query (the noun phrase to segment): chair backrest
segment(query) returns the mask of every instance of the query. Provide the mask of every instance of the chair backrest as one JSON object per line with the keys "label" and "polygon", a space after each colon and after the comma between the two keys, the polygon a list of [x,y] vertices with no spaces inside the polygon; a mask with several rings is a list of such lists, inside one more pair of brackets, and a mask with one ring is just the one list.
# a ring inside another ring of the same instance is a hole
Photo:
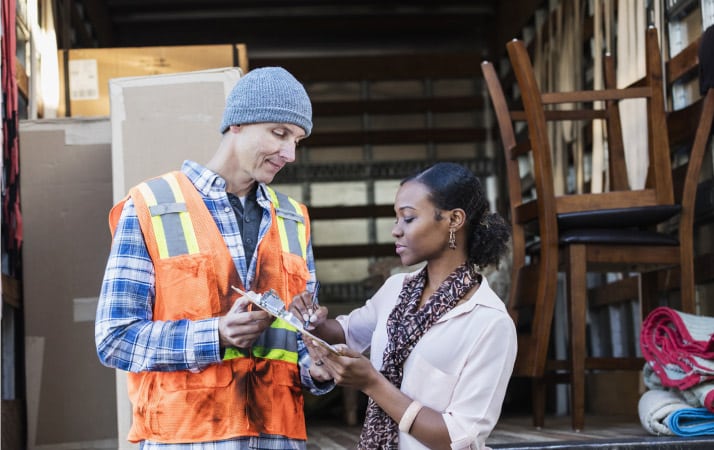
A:
{"label": "chair backrest", "polygon": [[[550,274],[558,272],[548,267],[550,260],[538,258],[544,264],[526,264],[527,229],[528,221],[519,220],[519,208],[524,204],[522,179],[526,176],[521,173],[519,159],[523,157],[529,158],[528,154],[531,149],[527,140],[518,144],[509,107],[500,81],[492,63],[485,60],[481,65],[482,71],[495,113],[502,141],[507,179],[512,231],[512,282],[507,305],[508,311],[519,329],[519,353],[514,370],[515,376],[536,376],[544,371],[557,284]],[[550,227],[555,229],[557,225],[554,214],[542,214],[549,219],[540,224],[540,236],[547,235],[546,229]],[[552,175],[532,177],[535,182],[541,183]],[[535,170],[552,171],[548,163]],[[547,186],[540,186],[537,190],[547,189]],[[546,245],[541,245],[541,251],[545,250]]]}
{"label": "chair backrest", "polygon": [[[607,194],[612,201],[610,207],[625,207],[641,205],[665,205],[674,203],[664,95],[664,87],[662,83],[662,66],[656,28],[649,28],[646,34],[646,75],[642,83],[631,87],[616,89],[611,87],[603,90],[543,93],[539,88],[528,51],[524,43],[519,40],[510,41],[506,47],[520,91],[534,157],[544,164],[551,159],[546,120],[569,120],[603,119],[607,120],[608,137],[614,144],[612,161],[617,180],[623,180],[622,174],[624,158],[621,153],[621,135],[617,109],[618,102],[625,99],[644,98],[647,102],[649,164],[645,189],[625,194],[629,184],[622,181],[617,181],[611,185],[612,192],[619,191],[620,195]],[[606,107],[600,110],[585,109],[579,105],[598,101],[606,101]],[[548,111],[546,105],[573,104],[574,110]],[[583,206],[577,204],[582,200],[574,196],[572,200],[575,210]],[[545,191],[546,196],[550,197],[550,193]]]}

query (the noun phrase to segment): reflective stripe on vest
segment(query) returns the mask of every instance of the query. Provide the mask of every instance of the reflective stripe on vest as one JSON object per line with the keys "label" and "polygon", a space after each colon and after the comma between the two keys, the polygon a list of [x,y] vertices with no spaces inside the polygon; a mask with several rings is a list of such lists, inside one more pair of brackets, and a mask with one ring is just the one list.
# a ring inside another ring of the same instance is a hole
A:
{"label": "reflective stripe on vest", "polygon": [[[188,213],[185,201],[179,185],[173,172],[140,184],[138,187],[144,197],[149,208],[160,257],[162,259],[183,254],[191,254],[198,253],[199,249],[192,221]],[[307,245],[305,233],[305,221],[299,204],[293,199],[266,186],[268,193],[275,208],[279,234],[283,251],[289,252],[306,259],[306,251]]]}
{"label": "reflective stripe on vest", "polygon": [[283,251],[287,251],[306,259],[306,252],[307,244],[305,234],[305,221],[300,206],[296,201],[284,194],[277,192],[268,186],[265,187],[275,208],[280,238]]}
{"label": "reflective stripe on vest", "polygon": [[[273,322],[269,328],[264,331],[254,343],[251,349],[253,356],[262,358],[286,361],[294,363],[298,363],[298,354],[297,343],[294,336],[298,331],[282,319],[278,318]],[[230,347],[225,349],[224,360],[249,356],[246,351],[236,348]]]}
{"label": "reflective stripe on vest", "polygon": [[159,257],[163,259],[184,254],[194,254],[200,252],[193,224],[178,182],[172,172],[160,177],[141,183],[138,187],[146,202],[151,216],[152,226],[158,247]]}

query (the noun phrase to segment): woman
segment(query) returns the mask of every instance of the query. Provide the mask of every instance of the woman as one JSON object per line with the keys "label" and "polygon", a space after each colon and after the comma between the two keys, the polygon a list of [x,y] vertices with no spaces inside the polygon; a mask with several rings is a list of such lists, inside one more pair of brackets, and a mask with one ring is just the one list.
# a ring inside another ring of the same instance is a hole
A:
{"label": "woman", "polygon": [[[291,307],[293,314],[310,321],[309,330],[331,343],[345,343],[339,356],[308,342],[314,362],[311,372],[326,372],[340,385],[358,389],[370,396],[359,449],[443,449],[459,448],[482,449],[499,416],[516,355],[516,331],[503,303],[476,269],[498,262],[507,248],[509,229],[503,218],[488,211],[488,204],[478,179],[467,169],[455,163],[439,163],[402,182],[395,198],[396,221],[392,233],[396,241],[396,251],[405,267],[426,261],[424,268],[411,273],[391,276],[364,306],[336,319],[327,319],[326,307],[313,308],[308,293],[296,298]],[[360,354],[371,348],[371,363]]]}

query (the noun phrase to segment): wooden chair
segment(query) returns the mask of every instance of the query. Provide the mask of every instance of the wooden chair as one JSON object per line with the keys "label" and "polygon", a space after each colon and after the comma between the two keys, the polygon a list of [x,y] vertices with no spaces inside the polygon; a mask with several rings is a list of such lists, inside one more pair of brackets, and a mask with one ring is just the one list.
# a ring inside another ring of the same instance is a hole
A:
{"label": "wooden chair", "polygon": [[[533,417],[535,426],[544,426],[546,381],[560,381],[554,371],[564,370],[571,387],[570,405],[573,429],[580,430],[584,425],[586,370],[642,370],[642,358],[594,358],[586,355],[586,319],[587,297],[586,274],[590,272],[640,272],[642,318],[657,305],[657,268],[678,267],[681,275],[680,288],[681,310],[694,313],[694,290],[692,232],[694,195],[713,113],[708,102],[704,104],[682,195],[674,195],[667,126],[662,85],[661,58],[654,28],[647,31],[647,74],[643,82],[631,88],[555,93],[541,93],[536,82],[530,58],[523,41],[514,40],[506,45],[521,94],[524,111],[510,111],[492,63],[483,62],[482,69],[497,119],[504,150],[509,189],[511,221],[513,229],[513,255],[512,284],[508,308],[519,330],[519,352],[513,376],[533,378]],[[608,132],[611,191],[594,194],[555,195],[547,123],[551,120],[605,120]],[[617,102],[629,98],[646,98],[649,134],[649,168],[646,187],[631,191],[627,182]],[[569,332],[569,361],[555,361],[550,358],[549,349],[559,270],[566,273]],[[519,158],[532,159],[534,201],[522,196],[522,175],[519,169]],[[657,230],[655,225],[672,220],[678,222],[679,236],[674,236]],[[514,130],[513,121],[526,121],[529,139],[519,141]],[[575,103],[573,110],[549,110],[544,104]],[[611,58],[607,58],[606,83],[612,85],[614,69]],[[538,236],[536,248],[527,248],[528,233]],[[583,108],[595,101],[605,101],[603,109]]]}

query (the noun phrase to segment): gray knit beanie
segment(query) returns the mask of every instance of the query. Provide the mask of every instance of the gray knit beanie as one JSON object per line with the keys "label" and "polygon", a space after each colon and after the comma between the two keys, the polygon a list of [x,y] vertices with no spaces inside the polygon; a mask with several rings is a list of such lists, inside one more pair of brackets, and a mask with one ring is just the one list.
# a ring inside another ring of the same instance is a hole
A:
{"label": "gray knit beanie", "polygon": [[222,134],[232,125],[270,122],[275,123],[290,123],[300,127],[305,131],[306,137],[311,134],[312,124],[312,109],[310,100],[302,84],[286,70],[280,67],[265,67],[252,70],[240,78],[227,98],[221,126]]}

